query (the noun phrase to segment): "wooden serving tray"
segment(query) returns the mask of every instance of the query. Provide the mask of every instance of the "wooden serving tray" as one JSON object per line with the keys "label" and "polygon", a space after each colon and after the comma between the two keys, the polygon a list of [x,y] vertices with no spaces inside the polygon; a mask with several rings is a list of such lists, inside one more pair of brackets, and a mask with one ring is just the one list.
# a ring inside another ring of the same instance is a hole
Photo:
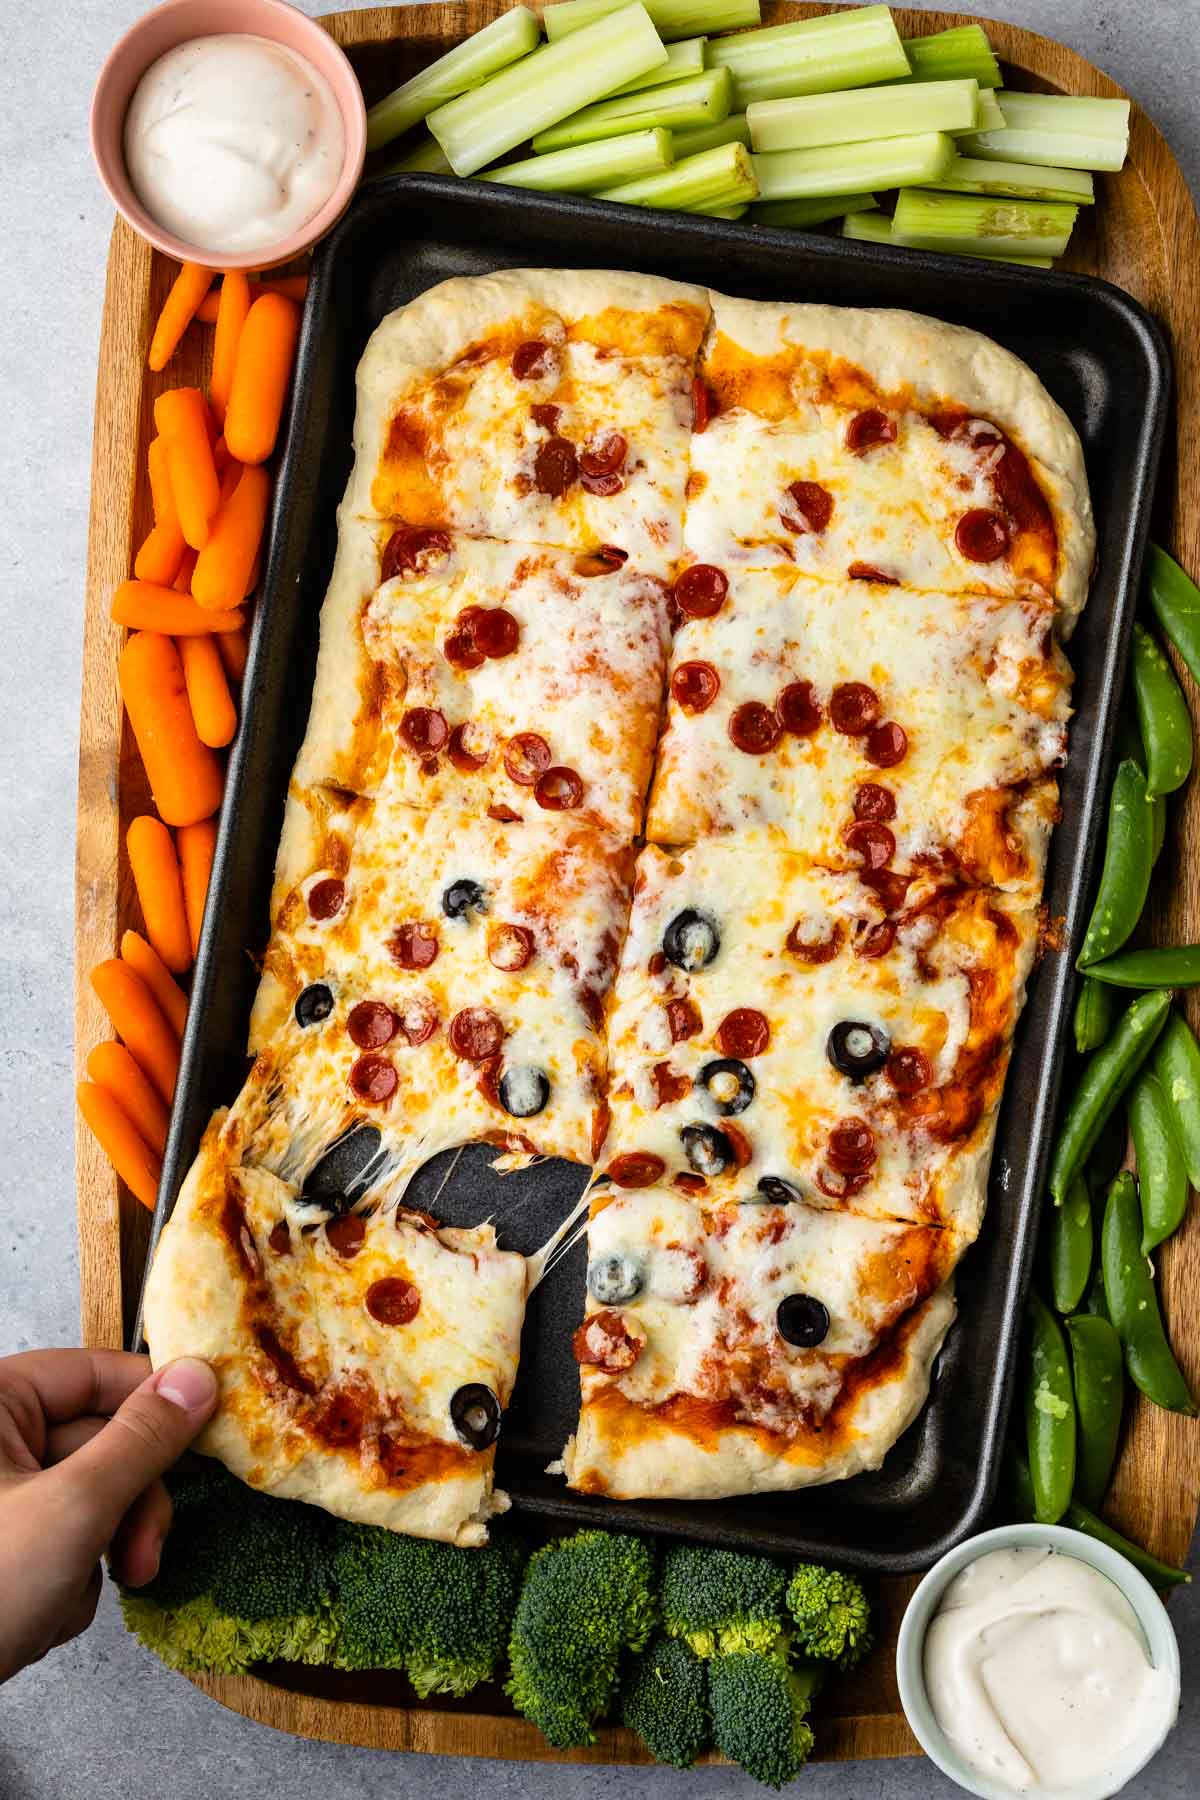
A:
{"label": "wooden serving tray", "polygon": [[[150,806],[145,778],[118,700],[117,660],[123,634],[108,617],[111,598],[151,520],[145,469],[154,398],[163,388],[204,379],[211,333],[193,331],[164,375],[145,368],[150,332],[174,269],[118,219],[111,244],[99,356],[84,630],[76,888],[76,1044],[78,1065],[110,1028],[87,980],[93,964],[116,953],[122,929],[142,925],[123,843],[128,822]],[[1175,454],[1165,457],[1155,532],[1193,574],[1200,575],[1200,312],[1195,281],[1200,264],[1200,227],[1180,168],[1160,133],[1135,104],[1129,160],[1120,175],[1098,176],[1099,201],[1080,219],[1068,264],[1129,291],[1161,322],[1173,344],[1177,384]],[[649,1762],[640,1740],[623,1728],[605,1727],[590,1749],[558,1753],[489,1686],[460,1701],[418,1702],[401,1676],[359,1676],[279,1665],[266,1677],[206,1677],[196,1684],[233,1710],[298,1735],[378,1748],[491,1756],[534,1761]],[[83,1340],[90,1346],[119,1346],[128,1338],[145,1256],[149,1216],[115,1177],[87,1128],[77,1121],[76,1148]],[[1117,1526],[1171,1562],[1186,1556],[1200,1499],[1200,1426],[1138,1401],[1133,1405],[1107,1512]],[[817,1756],[832,1760],[919,1754],[900,1710],[893,1669],[895,1635],[912,1583],[890,1580],[880,1593],[881,1645],[860,1670],[830,1687],[817,1716]],[[501,0],[466,0],[462,3],[375,8],[329,17],[325,28],[348,50],[371,101],[504,9]],[[1173,813],[1152,917],[1159,941],[1200,940],[1200,864],[1182,853],[1200,841],[1200,781],[1193,781]],[[1007,24],[987,24],[988,33],[1015,87],[1124,98],[1111,79],[1065,46]],[[1188,1378],[1200,1389],[1200,1335],[1185,1330],[1200,1283],[1200,1208],[1161,1254],[1163,1301]],[[896,11],[900,30],[913,35],[968,22],[963,14]],[[816,15],[830,6],[766,1],[764,24]],[[1194,716],[1200,721],[1196,690],[1188,683]]]}

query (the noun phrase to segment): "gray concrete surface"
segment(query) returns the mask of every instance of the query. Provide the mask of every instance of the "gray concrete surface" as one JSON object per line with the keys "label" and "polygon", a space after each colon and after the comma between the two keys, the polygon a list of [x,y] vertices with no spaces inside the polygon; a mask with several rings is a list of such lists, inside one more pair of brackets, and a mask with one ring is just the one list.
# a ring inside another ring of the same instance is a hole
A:
{"label": "gray concrete surface", "polygon": [[[139,0],[78,0],[67,6],[0,0],[0,406],[0,740],[6,777],[0,781],[0,1109],[5,1141],[0,1193],[0,1352],[77,1339],[71,1115],[72,868],[80,632],[95,361],[110,213],[88,162],[85,119],[91,83],[110,41],[143,9]],[[125,1637],[109,1596],[91,1632],[14,1680],[0,1695],[0,1800],[229,1800],[246,1795],[282,1800],[301,1791],[353,1800],[387,1796],[457,1800],[485,1788],[497,1800],[537,1797],[636,1800],[652,1792],[716,1800],[758,1791],[736,1772],[557,1769],[378,1754],[296,1741],[244,1721],[210,1703]],[[1200,0],[995,0],[995,12],[1065,40],[1110,72],[1150,111],[1176,148],[1195,190],[1200,180]],[[1129,1791],[1141,1800],[1181,1800],[1200,1791],[1200,1595],[1195,1590],[1172,1605],[1184,1652],[1186,1712],[1167,1750]],[[910,1762],[810,1768],[802,1786],[812,1800],[936,1800],[956,1792],[928,1763]],[[304,0],[312,12],[338,8]]]}

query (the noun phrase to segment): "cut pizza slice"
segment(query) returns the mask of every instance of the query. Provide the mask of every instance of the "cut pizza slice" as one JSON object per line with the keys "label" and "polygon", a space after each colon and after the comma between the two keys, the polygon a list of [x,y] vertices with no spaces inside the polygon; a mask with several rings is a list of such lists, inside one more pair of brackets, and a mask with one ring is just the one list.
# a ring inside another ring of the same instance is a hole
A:
{"label": "cut pizza slice", "polygon": [[763,1203],[752,1188],[740,1198],[702,1207],[669,1190],[621,1193],[596,1200],[588,1232],[588,1298],[573,1347],[581,1368],[582,1403],[578,1425],[562,1456],[568,1485],[579,1491],[619,1498],[707,1498],[809,1486],[876,1468],[925,1402],[934,1358],[955,1315],[949,1278],[961,1247],[952,1234],[925,1226],[889,1223],[792,1204]]}
{"label": "cut pizza slice", "polygon": [[547,543],[583,550],[614,545],[648,570],[662,572],[679,552],[691,425],[694,358],[709,317],[706,290],[647,276],[583,270],[511,270],[443,282],[387,316],[374,332],[359,366],[354,469],[346,501],[359,516],[528,543]]}
{"label": "cut pizza slice", "polygon": [[1038,941],[1037,908],[1001,893],[918,880],[891,915],[857,876],[814,870],[800,853],[746,850],[710,840],[673,856],[649,846],[639,858],[631,920],[610,1005],[608,1101],[612,1118],[601,1168],[621,1188],[669,1184],[686,1194],[717,1197],[754,1192],[877,1217],[951,1226],[964,1243],[976,1236],[983,1214],[995,1120],[1012,1036]]}
{"label": "cut pizza slice", "polygon": [[491,1226],[450,1230],[419,1214],[351,1212],[331,1196],[316,1205],[266,1171],[242,1166],[239,1128],[217,1114],[162,1235],[145,1286],[145,1330],[155,1367],[185,1354],[207,1359],[219,1379],[220,1407],[196,1445],[257,1489],[318,1505],[341,1517],[463,1545],[485,1543],[488,1519],[509,1505],[492,1484],[496,1439],[516,1375],[527,1279],[524,1257],[498,1249]]}
{"label": "cut pizza slice", "polygon": [[1066,416],[1024,362],[975,332],[906,312],[763,304],[713,295],[713,320],[700,362],[703,396],[693,440],[684,537],[688,556],[722,567],[788,565],[827,579],[856,578],[942,592],[975,592],[1048,598],[1057,604],[1064,637],[1084,604],[1094,552],[1095,536],[1081,445]]}
{"label": "cut pizza slice", "polygon": [[1066,760],[1070,673],[1044,604],[819,582],[782,566],[761,572],[694,564],[679,575],[673,591],[680,620],[672,650],[669,705],[647,817],[646,836],[668,844],[730,832],[742,842],[791,846],[830,868],[861,868],[885,886],[920,869],[1035,893],[1040,884],[1058,796],[1050,774]]}

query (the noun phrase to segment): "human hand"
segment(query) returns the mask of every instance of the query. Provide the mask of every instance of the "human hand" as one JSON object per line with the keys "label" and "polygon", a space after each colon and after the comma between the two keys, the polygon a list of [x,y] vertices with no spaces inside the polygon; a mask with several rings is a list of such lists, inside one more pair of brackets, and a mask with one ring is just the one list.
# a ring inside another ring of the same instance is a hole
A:
{"label": "human hand", "polygon": [[216,1379],[207,1364],[185,1357],[151,1374],[149,1358],[117,1351],[48,1349],[0,1358],[0,1627],[0,1682],[84,1630],[92,1619],[103,1583],[99,1557],[107,1551],[114,1574],[129,1586],[142,1586],[154,1577],[171,1520],[171,1501],[159,1477],[177,1460],[211,1416],[217,1401]]}

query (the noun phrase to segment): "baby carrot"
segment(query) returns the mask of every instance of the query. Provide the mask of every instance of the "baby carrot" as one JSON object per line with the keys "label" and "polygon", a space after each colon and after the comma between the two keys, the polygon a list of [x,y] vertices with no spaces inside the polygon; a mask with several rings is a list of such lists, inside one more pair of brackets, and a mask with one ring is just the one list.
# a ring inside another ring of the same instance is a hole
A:
{"label": "baby carrot", "polygon": [[237,631],[217,634],[215,640],[227,677],[231,682],[240,683],[244,676],[248,654],[248,649],[245,628]]}
{"label": "baby carrot", "polygon": [[191,581],[198,555],[196,551],[189,546],[185,546],[182,559],[174,580],[171,585],[176,593],[190,594]]}
{"label": "baby carrot", "polygon": [[188,1000],[151,944],[137,932],[126,929],[121,938],[121,957],[147,985],[160,1009],[178,1037],[182,1038],[186,1023]]}
{"label": "baby carrot", "polygon": [[156,427],[166,441],[166,457],[171,487],[185,541],[198,550],[207,542],[209,523],[218,506],[220,493],[210,437],[211,413],[198,388],[180,388],[159,395],[154,407]]}
{"label": "baby carrot", "polygon": [[185,547],[182,532],[178,525],[166,526],[155,524],[137,550],[134,562],[134,574],[140,580],[162,585],[172,584],[178,571]]}
{"label": "baby carrot", "polygon": [[194,316],[198,322],[209,325],[215,325],[218,317],[221,291],[219,287],[212,287],[199,305]]}
{"label": "baby carrot", "polygon": [[223,422],[229,395],[238,341],[252,300],[250,284],[244,273],[235,271],[224,274],[219,294],[209,387],[210,402],[219,421]]}
{"label": "baby carrot", "polygon": [[152,439],[148,448],[148,471],[154,523],[163,525],[178,524],[178,515],[170,482],[165,439],[160,435]]}
{"label": "baby carrot", "polygon": [[161,371],[166,365],[212,284],[213,272],[192,263],[184,262],[163,306],[153,332],[147,361],[151,370]]}
{"label": "baby carrot", "polygon": [[179,1062],[179,1042],[145,983],[127,963],[115,958],[100,963],[91,972],[91,982],[116,1032],[153,1084],[162,1099],[169,1104],[173,1095]]}
{"label": "baby carrot", "polygon": [[94,1046],[87,1058],[86,1066],[89,1078],[107,1092],[126,1114],[140,1136],[160,1158],[164,1153],[170,1115],[162,1100],[126,1048],[114,1040]]}
{"label": "baby carrot", "polygon": [[215,610],[202,608],[189,596],[182,595],[173,587],[135,580],[120,583],[114,597],[111,614],[114,621],[131,629],[160,632],[173,636],[190,636],[237,629],[243,622],[243,615],[237,609]]}
{"label": "baby carrot", "polygon": [[180,973],[186,972],[192,961],[181,875],[174,843],[165,825],[151,815],[144,815],[131,822],[126,841],[128,854],[149,941],[167,969]]}
{"label": "baby carrot", "polygon": [[197,733],[202,743],[214,748],[224,747],[230,742],[237,728],[237,712],[231,696],[221,656],[213,638],[196,636],[180,638],[177,645],[181,659],[189,701]]}
{"label": "baby carrot", "polygon": [[248,585],[263,533],[270,492],[270,478],[262,467],[231,465],[241,471],[237,483],[213,521],[208,543],[199,555],[192,582],[192,593],[200,607],[231,610],[238,607],[248,592]]}
{"label": "baby carrot", "polygon": [[186,908],[193,953],[197,951],[216,842],[216,824],[211,818],[181,829],[178,835],[178,848],[183,881]]}
{"label": "baby carrot", "polygon": [[231,453],[240,462],[255,464],[265,462],[274,448],[292,369],[299,329],[299,312],[296,304],[282,295],[270,292],[253,301],[240,336],[225,419],[225,437]]}
{"label": "baby carrot", "polygon": [[106,1089],[91,1082],[84,1082],[77,1085],[77,1100],[81,1113],[120,1178],[143,1205],[153,1211],[162,1166],[161,1160],[141,1136],[124,1110]]}
{"label": "baby carrot", "polygon": [[179,652],[171,639],[157,633],[139,632],[129,638],[120,656],[118,672],[122,696],[158,810],[167,825],[184,826],[212,816],[220,806],[223,787],[222,766],[211,748],[200,743],[191,714]]}

